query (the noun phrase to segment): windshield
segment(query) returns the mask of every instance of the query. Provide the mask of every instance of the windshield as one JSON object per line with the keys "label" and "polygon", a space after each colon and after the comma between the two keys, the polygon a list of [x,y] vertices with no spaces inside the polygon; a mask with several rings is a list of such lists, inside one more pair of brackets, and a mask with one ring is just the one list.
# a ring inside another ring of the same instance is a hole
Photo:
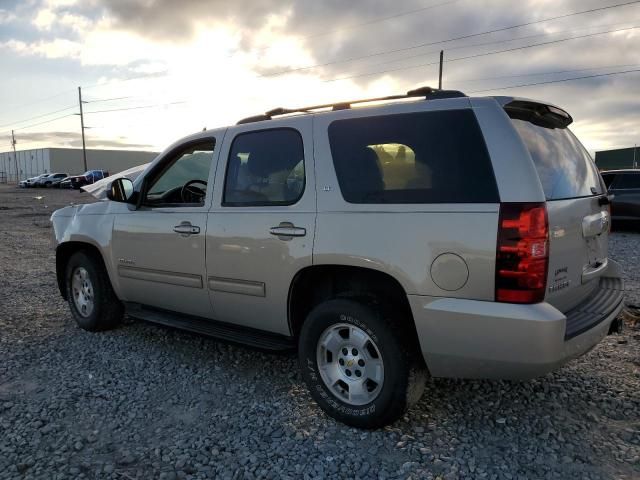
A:
{"label": "windshield", "polygon": [[568,128],[553,128],[536,125],[528,121],[512,118],[511,120],[530,153],[534,163],[547,200],[556,200],[591,196],[603,193],[600,176],[589,154],[579,141]]}

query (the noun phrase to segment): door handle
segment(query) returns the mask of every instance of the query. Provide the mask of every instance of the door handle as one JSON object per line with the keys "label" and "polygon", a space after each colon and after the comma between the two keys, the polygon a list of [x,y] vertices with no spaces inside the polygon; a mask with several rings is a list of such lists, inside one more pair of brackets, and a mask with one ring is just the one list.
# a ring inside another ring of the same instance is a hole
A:
{"label": "door handle", "polygon": [[289,222],[282,222],[276,227],[271,227],[269,231],[270,234],[278,236],[278,238],[286,240],[291,238],[289,237],[301,237],[306,235],[306,229],[301,227],[296,227],[293,223]]}
{"label": "door handle", "polygon": [[191,235],[200,233],[200,227],[192,225],[189,221],[179,223],[181,224],[174,226],[173,231],[182,235]]}

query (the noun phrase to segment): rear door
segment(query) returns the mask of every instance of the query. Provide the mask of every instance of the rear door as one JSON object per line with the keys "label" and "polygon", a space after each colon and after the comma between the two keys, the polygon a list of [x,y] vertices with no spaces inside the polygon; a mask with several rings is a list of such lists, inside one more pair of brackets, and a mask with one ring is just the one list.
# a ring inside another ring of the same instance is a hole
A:
{"label": "rear door", "polygon": [[290,335],[287,311],[289,289],[295,275],[303,268],[311,265],[315,226],[316,198],[313,161],[312,116],[280,120],[258,128],[253,123],[235,127],[227,133],[220,155],[221,174],[217,176],[213,207],[209,213],[207,221],[206,251],[207,283],[216,320],[286,335]]}
{"label": "rear door", "polygon": [[598,285],[599,278],[607,269],[607,252],[610,217],[607,206],[599,201],[606,192],[604,184],[589,154],[569,129],[545,120],[536,115],[523,114],[522,110],[510,111],[508,104],[506,110],[532,158],[546,198],[549,223],[549,264],[546,301],[565,313],[579,303]]}

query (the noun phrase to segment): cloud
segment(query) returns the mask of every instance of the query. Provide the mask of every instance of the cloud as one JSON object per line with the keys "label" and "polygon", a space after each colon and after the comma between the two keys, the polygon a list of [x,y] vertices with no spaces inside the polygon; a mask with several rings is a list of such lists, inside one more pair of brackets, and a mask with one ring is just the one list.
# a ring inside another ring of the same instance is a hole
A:
{"label": "cloud", "polygon": [[4,9],[0,9],[0,25],[12,22],[18,17],[12,12],[8,11]]}
{"label": "cloud", "polygon": [[261,28],[268,20],[269,16],[285,13],[290,6],[274,0],[236,0],[231,2],[224,0],[183,0],[179,2],[172,0],[99,0],[98,5],[115,20],[117,27],[131,30],[159,41],[187,40],[193,37],[199,24],[205,23],[210,26],[233,24],[240,30],[251,31]]}
{"label": "cloud", "polygon": [[[66,147],[82,148],[82,140],[79,134],[74,132],[58,131],[46,131],[48,132],[20,133],[20,144],[27,145],[26,149],[54,145]],[[130,142],[125,137],[115,138],[103,138],[93,136],[86,138],[86,148],[111,148],[122,149],[145,150],[153,150],[152,145],[142,143]],[[35,143],[40,145],[33,146]]]}
{"label": "cloud", "polygon": [[[576,119],[575,129],[591,150],[633,141],[640,86],[637,74],[504,90],[500,87],[613,71],[602,66],[640,64],[637,54],[638,30],[590,37],[514,51],[463,59],[459,58],[632,25],[634,17],[640,17],[640,6],[630,6],[560,19],[497,33],[442,43],[438,41],[602,6],[602,0],[524,0],[518,3],[495,0],[405,0],[401,2],[378,2],[331,0],[182,0],[33,0],[37,7],[5,10],[26,25],[21,37],[14,34],[1,45],[25,57],[48,58],[42,68],[48,71],[64,61],[74,63],[74,76],[102,82],[101,96],[120,96],[122,89],[142,103],[189,100],[189,108],[172,110],[165,118],[154,114],[122,114],[122,118],[135,119],[117,124],[133,137],[159,146],[195,127],[233,123],[236,119],[278,106],[294,106],[403,92],[418,85],[437,85],[437,65],[438,50],[445,49],[444,87],[483,95],[500,94],[528,96],[555,103],[568,109]],[[158,78],[108,87],[110,82],[136,74],[162,72]],[[283,75],[268,76],[283,70],[320,64],[320,66]],[[575,69],[583,72],[545,73]]]}
{"label": "cloud", "polygon": [[56,20],[56,15],[51,9],[46,8],[39,10],[32,22],[33,25],[42,30],[50,30],[52,26]]}

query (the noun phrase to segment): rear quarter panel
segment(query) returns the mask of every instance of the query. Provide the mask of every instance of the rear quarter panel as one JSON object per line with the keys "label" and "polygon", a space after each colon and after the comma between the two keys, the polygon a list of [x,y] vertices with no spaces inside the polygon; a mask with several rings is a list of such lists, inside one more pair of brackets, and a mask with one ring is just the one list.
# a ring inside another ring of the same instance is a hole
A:
{"label": "rear quarter panel", "polygon": [[[318,195],[318,210],[313,260],[314,265],[347,265],[368,268],[384,272],[398,280],[407,294],[490,300],[494,298],[494,267],[499,204],[493,204],[376,204],[350,204],[344,200],[339,187],[331,155],[328,133],[328,124],[338,119],[364,116],[450,109],[470,108],[469,98],[452,99],[396,104],[372,111],[366,108],[347,110],[325,115],[317,115],[314,119],[314,141]],[[433,261],[442,253],[454,253],[463,259],[468,269],[468,277],[462,287],[454,291],[442,289],[434,282],[430,272]]]}
{"label": "rear quarter panel", "polygon": [[[494,271],[496,236],[498,217],[497,207],[488,204],[485,211],[462,211],[454,206],[443,205],[441,211],[405,212],[379,211],[319,212],[317,218],[314,265],[350,265],[382,271],[398,280],[407,294],[456,297],[483,300],[494,300]],[[441,289],[434,281],[430,273],[433,261],[442,253],[454,253],[464,260],[468,269],[468,276],[462,287],[454,291]]]}

